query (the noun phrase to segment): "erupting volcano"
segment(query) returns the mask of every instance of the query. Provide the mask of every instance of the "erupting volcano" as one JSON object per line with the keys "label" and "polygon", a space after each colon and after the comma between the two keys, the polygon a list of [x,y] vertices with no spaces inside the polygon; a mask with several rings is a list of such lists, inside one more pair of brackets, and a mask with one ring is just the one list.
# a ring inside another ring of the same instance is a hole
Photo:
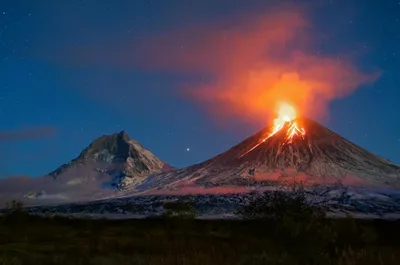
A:
{"label": "erupting volcano", "polygon": [[223,153],[202,163],[172,172],[164,173],[150,177],[143,184],[138,186],[139,189],[166,189],[191,186],[211,187],[232,186],[244,186],[249,187],[262,186],[283,180],[299,180],[314,184],[339,184],[349,186],[358,186],[396,188],[400,188],[400,167],[383,158],[373,154],[349,141],[314,121],[307,118],[298,116],[294,107],[287,103],[280,103],[277,113],[277,117],[271,125]]}

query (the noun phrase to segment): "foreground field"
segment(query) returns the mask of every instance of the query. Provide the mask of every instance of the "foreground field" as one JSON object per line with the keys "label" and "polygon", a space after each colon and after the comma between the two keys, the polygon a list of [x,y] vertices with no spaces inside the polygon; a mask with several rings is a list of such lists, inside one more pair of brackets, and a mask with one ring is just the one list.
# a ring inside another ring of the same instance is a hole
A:
{"label": "foreground field", "polygon": [[[31,216],[18,212],[0,218],[0,265],[31,264],[91,264],[102,265],[115,264],[122,265],[129,264],[170,265],[257,264],[359,264],[400,264],[400,242],[397,237],[400,233],[400,224],[396,222],[340,220],[328,221],[326,226],[317,225],[306,229],[295,225],[285,230],[275,224],[264,221],[217,221],[168,218],[162,219],[132,220],[73,220],[65,218],[44,218]],[[313,227],[319,227],[317,232]]]}

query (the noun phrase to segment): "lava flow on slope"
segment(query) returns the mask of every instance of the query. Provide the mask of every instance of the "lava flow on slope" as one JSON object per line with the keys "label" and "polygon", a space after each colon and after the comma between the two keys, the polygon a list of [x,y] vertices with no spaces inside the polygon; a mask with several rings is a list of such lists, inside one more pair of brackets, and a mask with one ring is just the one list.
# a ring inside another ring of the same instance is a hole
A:
{"label": "lava flow on slope", "polygon": [[239,158],[249,153],[255,149],[260,145],[273,136],[278,132],[282,130],[286,132],[284,139],[281,144],[283,145],[292,143],[293,139],[299,135],[303,140],[306,133],[305,129],[299,126],[296,120],[296,111],[293,106],[286,103],[282,103],[279,108],[278,117],[274,120],[274,124],[271,132],[267,136],[262,138],[261,141],[239,156]]}

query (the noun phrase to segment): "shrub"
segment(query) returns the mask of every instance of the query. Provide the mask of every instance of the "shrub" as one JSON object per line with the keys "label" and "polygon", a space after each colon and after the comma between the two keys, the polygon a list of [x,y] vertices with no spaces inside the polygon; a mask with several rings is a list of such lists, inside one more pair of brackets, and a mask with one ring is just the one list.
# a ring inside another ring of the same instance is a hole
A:
{"label": "shrub", "polygon": [[16,200],[14,200],[10,202],[12,203],[8,203],[6,204],[7,208],[5,212],[4,210],[4,217],[3,221],[7,223],[18,225],[24,223],[29,216],[27,212],[24,209],[23,202]]}
{"label": "shrub", "polygon": [[237,212],[238,215],[246,219],[259,220],[261,219],[273,221],[281,221],[284,219],[289,217],[296,220],[311,219],[320,219],[325,217],[326,208],[321,205],[312,203],[307,200],[307,194],[302,183],[299,184],[294,184],[288,189],[287,187],[283,186],[274,191],[268,191],[259,196],[255,196],[249,203],[242,207]]}
{"label": "shrub", "polygon": [[16,200],[12,200],[11,205],[11,211],[14,212],[22,212],[23,210],[23,202],[21,201]]}
{"label": "shrub", "polygon": [[325,208],[321,205],[313,204],[307,200],[307,194],[302,184],[293,184],[292,188],[282,187],[274,191],[264,192],[262,195],[254,197],[250,202],[238,210],[236,213],[245,219],[262,220],[273,240],[283,247],[285,251],[289,252],[292,256],[296,257],[297,262],[318,263],[328,261],[331,254],[329,250],[331,249],[336,240],[337,235],[331,222],[325,218]]}
{"label": "shrub", "polygon": [[166,217],[171,218],[175,218],[192,219],[196,217],[196,210],[195,205],[194,203],[190,201],[182,202],[177,201],[175,202],[170,202],[164,203],[163,208],[164,208],[164,212],[163,216]]}

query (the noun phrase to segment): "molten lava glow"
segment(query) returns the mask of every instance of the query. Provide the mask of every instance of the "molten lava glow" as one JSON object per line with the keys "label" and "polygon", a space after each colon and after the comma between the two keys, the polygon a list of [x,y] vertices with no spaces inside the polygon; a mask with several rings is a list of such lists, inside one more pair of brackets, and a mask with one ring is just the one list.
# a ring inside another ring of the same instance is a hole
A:
{"label": "molten lava glow", "polygon": [[296,111],[294,107],[286,103],[281,103],[278,108],[277,112],[278,116],[274,121],[274,125],[272,129],[272,134],[271,132],[270,137],[280,130],[284,126],[286,122],[290,122],[296,118]]}
{"label": "molten lava glow", "polygon": [[299,126],[296,121],[297,115],[295,108],[291,104],[286,103],[279,104],[277,113],[278,115],[276,119],[274,119],[274,123],[271,132],[258,143],[254,146],[238,157],[240,158],[249,153],[273,136],[285,127],[286,129],[286,135],[282,144],[283,145],[287,144],[291,144],[295,136],[299,136],[303,139],[306,133],[305,129]]}

